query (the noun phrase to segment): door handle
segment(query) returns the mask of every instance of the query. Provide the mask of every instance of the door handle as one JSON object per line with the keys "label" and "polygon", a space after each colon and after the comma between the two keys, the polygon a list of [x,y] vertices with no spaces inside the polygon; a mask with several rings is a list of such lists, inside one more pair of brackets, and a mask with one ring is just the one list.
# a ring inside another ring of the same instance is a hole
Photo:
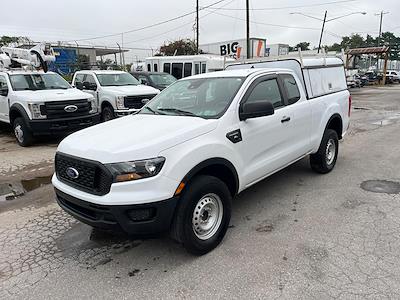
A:
{"label": "door handle", "polygon": [[283,117],[281,120],[281,123],[289,122],[291,119],[290,117],[285,117],[287,116]]}

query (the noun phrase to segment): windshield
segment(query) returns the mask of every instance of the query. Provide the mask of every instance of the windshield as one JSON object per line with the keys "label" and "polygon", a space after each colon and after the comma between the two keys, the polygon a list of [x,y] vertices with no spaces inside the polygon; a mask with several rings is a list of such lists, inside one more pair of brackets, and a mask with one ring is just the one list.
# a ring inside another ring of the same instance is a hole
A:
{"label": "windshield", "polygon": [[212,78],[190,79],[179,81],[172,85],[150,101],[139,113],[144,114],[181,115],[189,116],[193,116],[205,118],[219,118],[225,111],[230,104],[245,78],[231,77],[225,78]]}
{"label": "windshield", "polygon": [[116,73],[114,74],[97,74],[97,77],[99,82],[101,86],[118,86],[135,85],[139,85],[139,81],[130,74],[128,73]]}
{"label": "windshield", "polygon": [[173,76],[169,74],[151,74],[153,75],[149,75],[151,79],[156,85],[165,87],[170,85],[176,81],[178,80]]}
{"label": "windshield", "polygon": [[10,75],[10,79],[13,90],[17,91],[26,90],[38,90],[61,89],[67,89],[71,87],[67,81],[57,74],[17,74],[13,75]]}

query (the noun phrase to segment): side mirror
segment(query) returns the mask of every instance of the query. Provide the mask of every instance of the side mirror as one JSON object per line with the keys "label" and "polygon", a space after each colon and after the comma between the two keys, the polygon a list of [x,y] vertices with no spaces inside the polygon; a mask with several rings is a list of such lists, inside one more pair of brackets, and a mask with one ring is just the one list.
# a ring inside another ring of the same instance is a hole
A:
{"label": "side mirror", "polygon": [[148,85],[148,84],[147,80],[143,79],[138,80],[140,81],[140,84],[144,85]]}
{"label": "side mirror", "polygon": [[83,83],[81,82],[76,82],[75,85],[76,88],[82,90],[83,88]]}
{"label": "side mirror", "polygon": [[251,118],[255,118],[272,115],[274,114],[274,108],[272,103],[268,101],[258,101],[260,102],[246,103],[245,103],[241,106],[240,111],[239,117],[241,121],[246,120]]}
{"label": "side mirror", "polygon": [[7,97],[9,90],[8,92],[8,88],[2,88],[4,89],[0,89],[0,95],[5,97],[6,95]]}
{"label": "side mirror", "polygon": [[95,83],[83,82],[83,89],[96,91],[97,89],[97,85]]}

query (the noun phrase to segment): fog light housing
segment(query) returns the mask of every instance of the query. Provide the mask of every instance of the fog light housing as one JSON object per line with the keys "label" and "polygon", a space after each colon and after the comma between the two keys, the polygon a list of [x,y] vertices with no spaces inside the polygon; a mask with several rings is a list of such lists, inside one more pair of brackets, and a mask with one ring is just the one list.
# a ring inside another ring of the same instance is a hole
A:
{"label": "fog light housing", "polygon": [[141,209],[134,209],[130,210],[127,212],[128,216],[132,221],[137,222],[141,222],[150,220],[154,218],[156,214],[156,209],[154,208],[143,208]]}

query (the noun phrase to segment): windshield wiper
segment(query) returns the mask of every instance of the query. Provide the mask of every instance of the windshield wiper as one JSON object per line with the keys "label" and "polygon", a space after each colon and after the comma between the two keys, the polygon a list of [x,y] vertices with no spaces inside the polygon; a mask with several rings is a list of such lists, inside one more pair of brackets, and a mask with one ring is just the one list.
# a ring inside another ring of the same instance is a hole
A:
{"label": "windshield wiper", "polygon": [[201,117],[191,112],[175,108],[161,108],[157,110],[164,111],[175,112],[179,114],[188,116]]}
{"label": "windshield wiper", "polygon": [[159,114],[165,115],[165,114],[158,111],[156,111],[151,108],[147,106],[143,107],[148,110],[154,114],[158,114],[161,115]]}

